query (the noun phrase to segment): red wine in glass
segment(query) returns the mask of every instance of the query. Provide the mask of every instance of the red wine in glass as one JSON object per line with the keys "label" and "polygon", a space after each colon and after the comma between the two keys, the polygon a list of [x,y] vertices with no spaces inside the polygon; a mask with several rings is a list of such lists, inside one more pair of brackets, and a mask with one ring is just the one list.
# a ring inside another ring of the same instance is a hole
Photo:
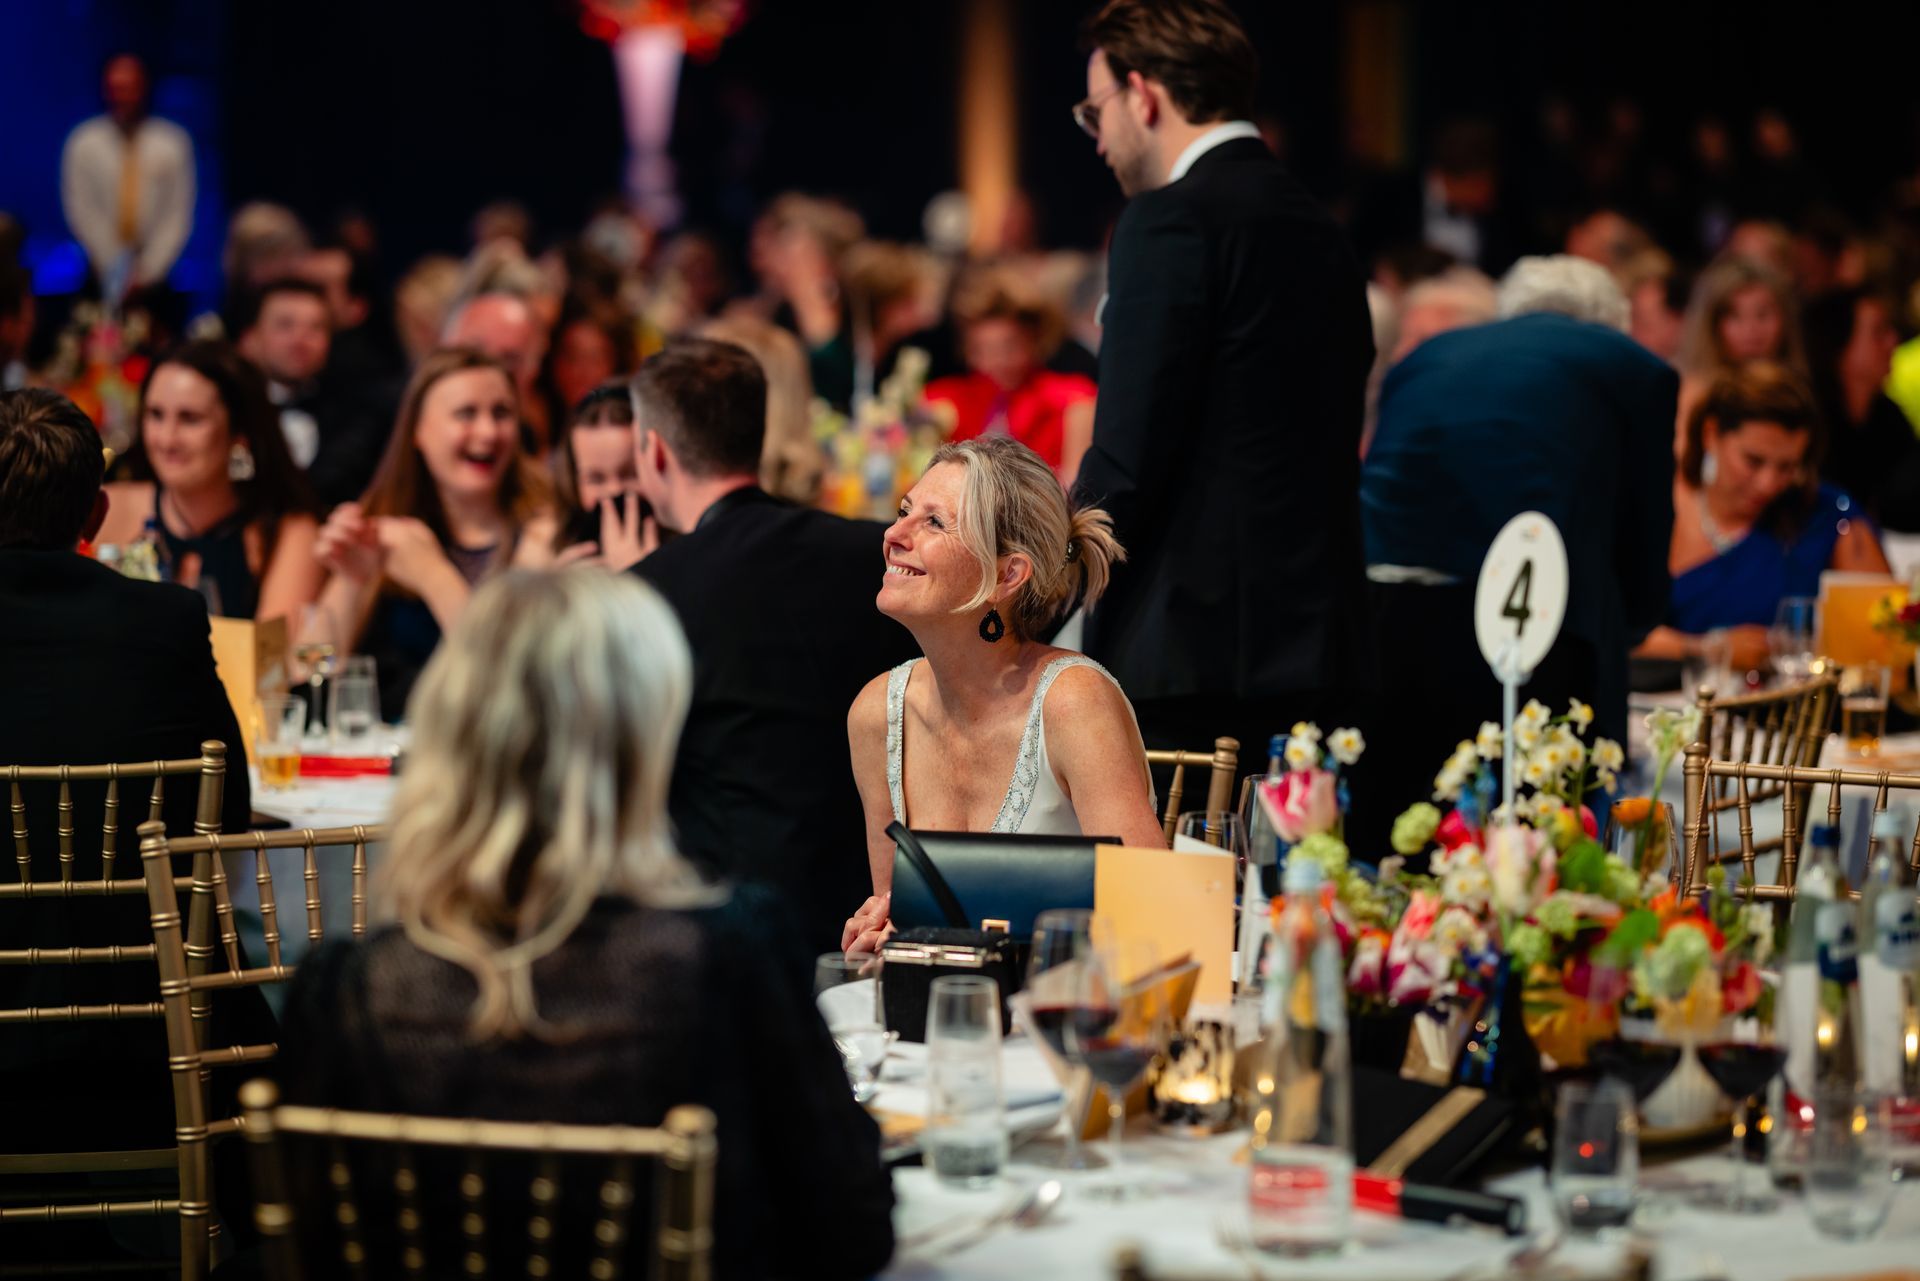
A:
{"label": "red wine in glass", "polygon": [[1754,1097],[1782,1068],[1786,1059],[1786,1049],[1772,1045],[1734,1042],[1725,1042],[1699,1047],[1697,1053],[1703,1067],[1727,1097],[1738,1102]]}
{"label": "red wine in glass", "polygon": [[1071,1026],[1081,1038],[1100,1033],[1114,1021],[1114,1010],[1106,1007],[1088,1007],[1065,1004],[1061,1005],[1035,1005],[1030,1011],[1033,1027],[1052,1050],[1069,1064],[1085,1064],[1080,1049],[1085,1042],[1067,1034]]}
{"label": "red wine in glass", "polygon": [[1604,1075],[1615,1077],[1628,1085],[1638,1103],[1645,1103],[1671,1075],[1679,1063],[1682,1052],[1678,1045],[1618,1038],[1611,1038],[1594,1043],[1589,1050],[1589,1062]]}

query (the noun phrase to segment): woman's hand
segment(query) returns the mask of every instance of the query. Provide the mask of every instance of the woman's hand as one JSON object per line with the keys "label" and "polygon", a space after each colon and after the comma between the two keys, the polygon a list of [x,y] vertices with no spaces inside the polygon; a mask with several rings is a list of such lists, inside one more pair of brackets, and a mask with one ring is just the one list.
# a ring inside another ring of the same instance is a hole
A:
{"label": "woman's hand", "polygon": [[870,897],[843,927],[842,950],[849,952],[876,952],[894,930],[889,918],[890,894]]}
{"label": "woman's hand", "polygon": [[412,517],[381,517],[374,524],[380,551],[384,557],[386,572],[399,586],[424,597],[437,576],[451,570],[452,566],[434,533],[424,522]]}
{"label": "woman's hand", "polygon": [[1731,666],[1735,672],[1741,673],[1766,667],[1770,660],[1771,650],[1767,628],[1756,623],[1728,628],[1726,634],[1729,646]]}
{"label": "woman's hand", "polygon": [[659,547],[658,527],[651,513],[637,494],[629,493],[600,503],[601,535],[598,544],[603,565],[616,572],[624,571],[649,555]]}
{"label": "woman's hand", "polygon": [[359,504],[348,502],[337,506],[315,536],[314,551],[316,557],[331,573],[363,583],[371,582],[381,573],[383,554],[375,525],[364,516]]}

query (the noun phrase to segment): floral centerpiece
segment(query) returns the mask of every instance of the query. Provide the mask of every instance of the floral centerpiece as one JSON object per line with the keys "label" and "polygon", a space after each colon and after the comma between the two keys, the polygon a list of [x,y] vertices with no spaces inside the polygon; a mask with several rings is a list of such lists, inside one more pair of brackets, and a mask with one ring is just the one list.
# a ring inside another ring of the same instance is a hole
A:
{"label": "floral centerpiece", "polygon": [[108,446],[123,454],[135,435],[139,390],[151,362],[144,348],[150,334],[146,315],[133,310],[123,318],[97,302],[83,302],[74,307],[69,325],[57,337],[53,355],[41,373],[39,381],[67,396],[94,421]]}
{"label": "floral centerpiece", "polygon": [[901,350],[891,373],[872,398],[857,405],[851,419],[818,399],[813,404],[812,427],[827,460],[819,498],[821,507],[844,516],[872,518],[890,522],[895,518],[899,497],[928,466],[934,453],[952,431],[952,421],[925,401],[923,391],[930,360],[925,350],[909,347]]}
{"label": "floral centerpiece", "polygon": [[[1638,870],[1600,846],[1588,795],[1615,787],[1625,752],[1610,739],[1583,740],[1594,713],[1576,700],[1562,716],[1531,700],[1514,720],[1511,758],[1500,726],[1486,722],[1473,740],[1463,740],[1435,778],[1433,800],[1410,807],[1395,823],[1391,842],[1400,859],[1383,868],[1383,875],[1408,887],[1408,905],[1385,941],[1356,952],[1349,982],[1357,993],[1380,993],[1388,1002],[1426,1007],[1461,1023],[1459,1011],[1511,1003],[1551,1067],[1584,1063],[1586,1046],[1609,1030],[1589,1020],[1580,972],[1588,954],[1644,895]],[[1501,768],[1511,773],[1515,797],[1511,811],[1495,806]],[[1426,872],[1409,872],[1403,860],[1427,855]]]}
{"label": "floral centerpiece", "polygon": [[1920,600],[1914,599],[1911,590],[1906,587],[1898,587],[1879,599],[1871,609],[1869,616],[1871,626],[1876,630],[1892,636],[1909,645],[1920,645]]}

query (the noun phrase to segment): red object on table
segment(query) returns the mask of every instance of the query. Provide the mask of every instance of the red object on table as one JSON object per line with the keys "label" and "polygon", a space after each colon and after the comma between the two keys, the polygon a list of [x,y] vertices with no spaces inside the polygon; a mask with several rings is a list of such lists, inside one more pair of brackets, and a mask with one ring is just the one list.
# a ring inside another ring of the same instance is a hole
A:
{"label": "red object on table", "polygon": [[314,778],[341,778],[371,775],[390,775],[392,771],[392,759],[382,756],[360,757],[332,756],[303,756],[300,761],[299,776]]}

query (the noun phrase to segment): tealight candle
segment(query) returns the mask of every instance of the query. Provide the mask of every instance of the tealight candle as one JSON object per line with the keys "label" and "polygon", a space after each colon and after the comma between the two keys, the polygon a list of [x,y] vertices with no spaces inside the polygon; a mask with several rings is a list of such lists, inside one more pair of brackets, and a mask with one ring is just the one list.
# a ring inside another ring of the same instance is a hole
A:
{"label": "tealight candle", "polygon": [[1157,1130],[1200,1136],[1221,1132],[1232,1124],[1235,1108],[1232,1086],[1234,1059],[1233,1041],[1226,1026],[1217,1022],[1199,1022],[1170,1039],[1165,1054],[1155,1059],[1149,1080],[1150,1110]]}

